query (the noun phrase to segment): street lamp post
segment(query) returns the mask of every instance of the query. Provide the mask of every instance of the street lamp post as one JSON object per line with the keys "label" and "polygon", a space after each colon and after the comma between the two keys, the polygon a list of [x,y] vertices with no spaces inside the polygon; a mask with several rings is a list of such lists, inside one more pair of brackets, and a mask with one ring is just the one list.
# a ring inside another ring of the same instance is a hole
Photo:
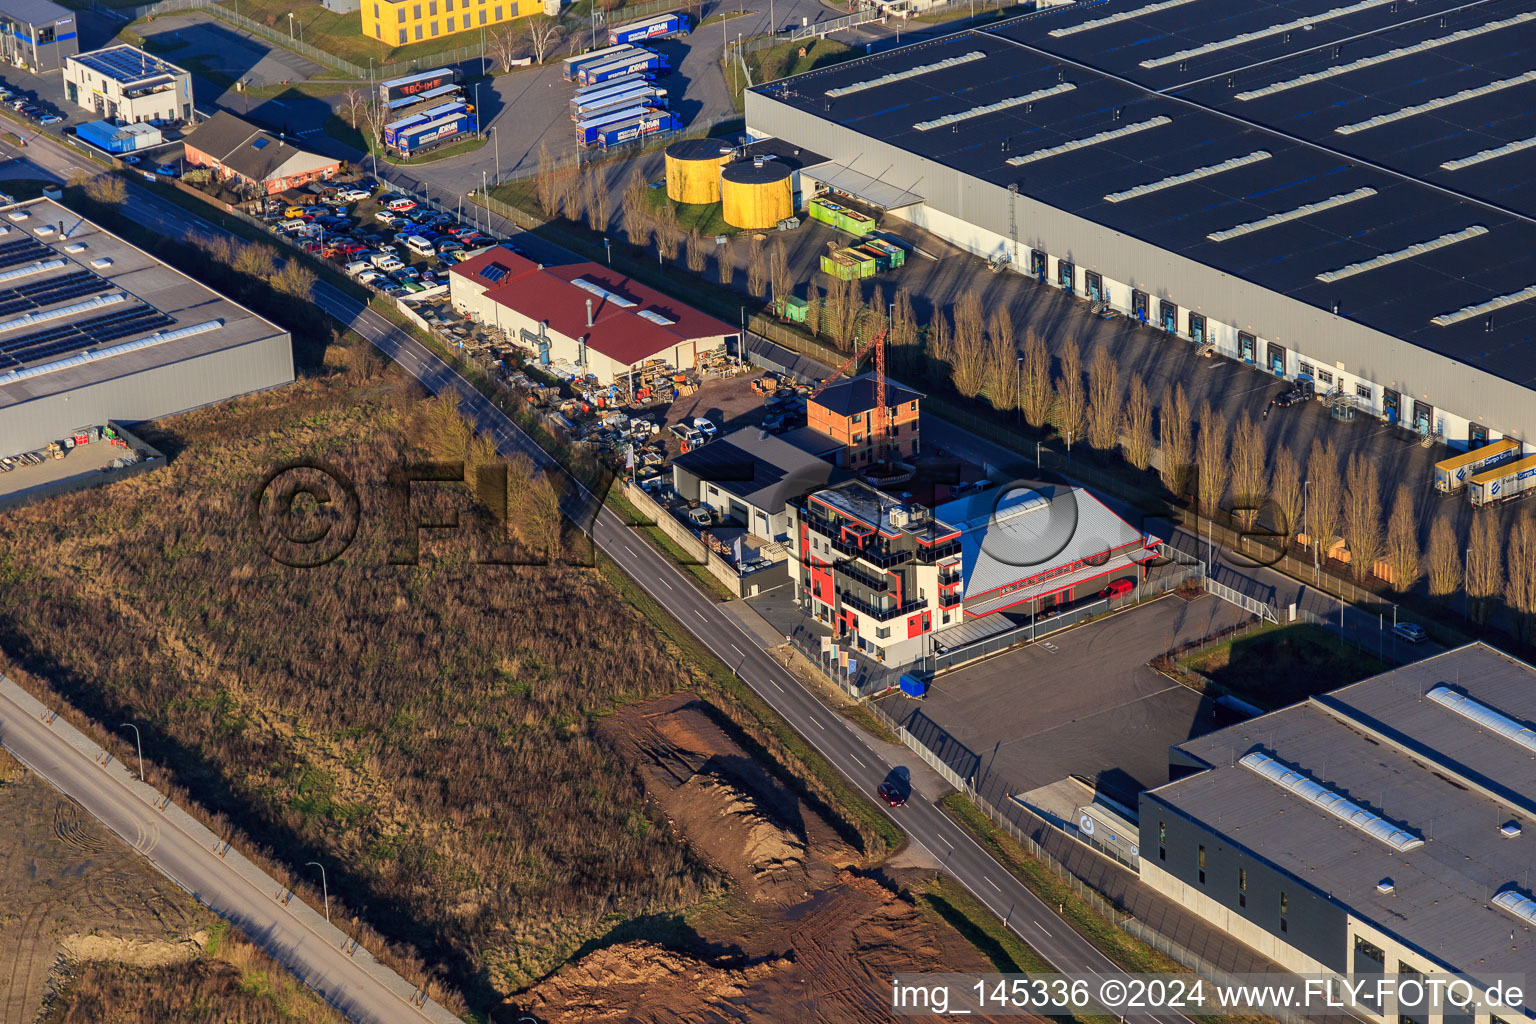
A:
{"label": "street lamp post", "polygon": [[142,744],[139,729],[134,723],[121,723],[122,727],[132,728],[135,733],[139,764],[139,774],[141,781],[145,781],[142,753]]}
{"label": "street lamp post", "polygon": [[306,864],[316,866],[320,870],[322,877],[322,886],[326,919],[329,924],[328,887],[326,880],[326,874],[323,865],[318,862],[311,861]]}
{"label": "street lamp post", "polygon": [[501,176],[500,172],[499,149],[499,136],[495,125],[488,127],[488,131],[493,137],[495,159],[496,179],[499,186]]}
{"label": "street lamp post", "polygon": [[606,262],[611,266],[611,241],[609,237],[605,236],[603,240],[605,246]]}
{"label": "street lamp post", "polygon": [[1014,398],[1014,404],[1016,405],[1020,420],[1022,423],[1022,404],[1021,400],[1022,394],[1022,371],[1023,355],[1017,356],[1016,388]]}
{"label": "street lamp post", "polygon": [[290,40],[293,41],[294,37],[293,18],[295,17],[291,11],[286,13],[290,29]]}

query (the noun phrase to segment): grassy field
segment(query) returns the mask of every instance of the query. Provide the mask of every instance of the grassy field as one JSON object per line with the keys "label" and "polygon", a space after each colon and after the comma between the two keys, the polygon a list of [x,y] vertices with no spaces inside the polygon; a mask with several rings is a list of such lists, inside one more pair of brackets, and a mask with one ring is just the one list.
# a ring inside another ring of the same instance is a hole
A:
{"label": "grassy field", "polygon": [[[315,0],[239,0],[237,13],[276,30],[287,32],[289,10],[294,13],[295,41],[299,38],[298,24],[302,22],[302,41],[362,67],[367,67],[371,56],[377,64],[414,60],[460,48],[464,59],[481,54],[481,33],[479,28],[411,43],[401,46],[387,44],[362,35],[360,13],[337,14],[328,10]],[[521,25],[514,23],[504,23],[496,29],[522,32]],[[232,2],[228,9],[236,11]]]}
{"label": "grassy field", "polygon": [[658,215],[665,206],[670,206],[675,214],[677,224],[683,231],[695,233],[710,238],[720,235],[738,235],[742,230],[726,223],[723,217],[721,203],[701,204],[688,204],[673,202],[662,189],[647,189],[646,196],[653,212]]}
{"label": "grassy field", "polygon": [[[862,55],[862,50],[857,50],[843,43],[825,37],[817,39],[785,43],[744,55],[753,85],[760,85],[812,70]],[[743,109],[743,97],[746,81],[737,62],[732,62],[725,72],[738,112]]]}
{"label": "grassy field", "polygon": [[1256,631],[1232,641],[1219,642],[1180,659],[1178,664],[1202,674],[1233,695],[1265,710],[1282,707],[1386,671],[1390,665],[1313,624],[1298,624]]}

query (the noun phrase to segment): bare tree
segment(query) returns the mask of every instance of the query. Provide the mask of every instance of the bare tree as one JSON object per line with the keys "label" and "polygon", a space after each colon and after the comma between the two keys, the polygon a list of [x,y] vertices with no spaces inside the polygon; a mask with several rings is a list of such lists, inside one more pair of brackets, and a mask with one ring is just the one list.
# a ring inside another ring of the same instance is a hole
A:
{"label": "bare tree", "polygon": [[705,247],[703,238],[695,231],[689,231],[685,239],[685,259],[688,269],[695,274],[702,274],[707,265],[708,253]]}
{"label": "bare tree", "polygon": [[309,300],[317,278],[315,273],[291,257],[271,278],[271,282],[276,292],[298,299]]}
{"label": "bare tree", "polygon": [[967,398],[975,398],[986,384],[988,357],[985,338],[985,317],[980,297],[973,291],[968,291],[955,304],[953,311],[953,331],[952,340],[954,355],[952,362],[951,379],[957,391]]}
{"label": "bare tree", "polygon": [[612,196],[607,186],[607,181],[603,171],[589,166],[584,173],[585,181],[586,205],[589,213],[589,222],[594,231],[607,233],[612,211]]}
{"label": "bare tree", "polygon": [[1050,414],[1053,395],[1050,357],[1043,338],[1030,326],[1025,332],[1024,347],[1024,361],[1021,370],[1020,407],[1027,423],[1037,429],[1045,424]]}
{"label": "bare tree", "polygon": [[918,369],[921,356],[918,328],[910,294],[906,288],[900,288],[895,292],[891,328],[888,343],[889,358],[894,368],[901,373],[913,373]]}
{"label": "bare tree", "polygon": [[1267,474],[1265,441],[1257,426],[1246,412],[1237,419],[1233,432],[1231,460],[1234,512],[1245,530],[1252,530],[1264,501],[1264,491]]}
{"label": "bare tree", "polygon": [[1193,432],[1188,397],[1181,383],[1173,389],[1164,391],[1159,416],[1160,449],[1162,458],[1161,479],[1170,492],[1176,496],[1182,496],[1188,489],[1193,459]]}
{"label": "bare tree", "polygon": [[522,45],[517,34],[511,28],[491,33],[487,37],[487,50],[494,62],[504,71],[510,71],[522,55]]}
{"label": "bare tree", "polygon": [[1122,444],[1125,459],[1138,469],[1144,470],[1149,466],[1153,443],[1153,408],[1148,390],[1139,372],[1133,374],[1130,383],[1125,412],[1125,435]]}
{"label": "bare tree", "polygon": [[124,203],[127,198],[126,186],[123,180],[115,174],[101,173],[90,178],[83,187],[88,198],[102,205],[115,206]]}
{"label": "bare tree", "polygon": [[807,282],[806,330],[814,337],[820,337],[822,329],[822,318],[823,304],[818,295],[819,290],[816,280],[813,279]]}
{"label": "bare tree", "polygon": [[1196,464],[1199,478],[1197,482],[1199,507],[1203,514],[1213,518],[1219,509],[1221,500],[1225,493],[1230,474],[1228,424],[1225,416],[1206,401],[1202,401],[1198,417],[1199,431],[1196,446]]}
{"label": "bare tree", "polygon": [[1062,351],[1060,359],[1060,371],[1057,381],[1052,412],[1053,425],[1058,433],[1067,439],[1069,445],[1075,440],[1082,441],[1086,424],[1087,398],[1084,383],[1080,349],[1076,339],[1068,339]]}
{"label": "bare tree", "polygon": [[837,347],[845,351],[855,346],[855,332],[862,303],[858,284],[852,280],[833,277],[828,289],[822,327]]}
{"label": "bare tree", "polygon": [[579,223],[583,217],[585,197],[581,173],[575,166],[562,170],[557,176],[556,191],[566,219]]}
{"label": "bare tree", "polygon": [[1344,495],[1337,449],[1331,441],[1325,444],[1320,440],[1314,440],[1307,464],[1306,526],[1311,542],[1317,546],[1321,557],[1326,559],[1334,541],[1340,536],[1340,511]]}
{"label": "bare tree", "polygon": [[768,276],[772,299],[776,308],[781,308],[784,301],[790,297],[792,288],[792,277],[786,251],[782,238],[776,238],[771,246],[768,257]]}
{"label": "bare tree", "polygon": [[1427,571],[1428,589],[1432,596],[1447,599],[1460,589],[1462,578],[1462,566],[1461,553],[1452,522],[1447,515],[1437,517],[1431,529],[1427,554]]}
{"label": "bare tree", "polygon": [[1472,602],[1472,618],[1480,624],[1486,622],[1490,600],[1503,590],[1504,573],[1501,555],[1499,531],[1495,516],[1488,514],[1473,515],[1466,565],[1466,591]]}
{"label": "bare tree", "polygon": [[537,63],[542,64],[559,41],[559,23],[554,19],[544,15],[537,15],[526,19],[525,34],[532,49],[534,58]]}
{"label": "bare tree", "polygon": [[763,298],[767,287],[768,272],[767,267],[767,260],[763,245],[760,241],[753,239],[749,245],[747,265],[747,279],[749,292],[756,298]]}
{"label": "bare tree", "polygon": [[929,346],[929,353],[935,361],[942,364],[952,373],[955,356],[953,340],[953,334],[948,315],[941,308],[935,312],[931,327],[932,331]]}
{"label": "bare tree", "polygon": [[678,222],[676,211],[669,200],[664,200],[657,217],[654,228],[657,251],[663,261],[672,262],[676,260],[682,238],[682,232]]}
{"label": "bare tree", "polygon": [[1379,472],[1374,461],[1357,453],[1350,457],[1344,504],[1344,536],[1349,549],[1354,579],[1359,583],[1372,574],[1383,549]]}
{"label": "bare tree", "polygon": [[346,122],[354,128],[362,128],[363,112],[368,108],[369,99],[362,89],[353,88],[348,90],[344,95],[341,105]]}
{"label": "bare tree", "polygon": [[1388,525],[1385,557],[1391,576],[1391,584],[1397,592],[1407,592],[1422,575],[1422,571],[1412,488],[1405,482],[1398,486]]}
{"label": "bare tree", "polygon": [[1108,350],[1100,347],[1090,365],[1087,417],[1087,432],[1089,443],[1098,450],[1109,451],[1116,447],[1123,414],[1123,398],[1119,385],[1118,368]]}
{"label": "bare tree", "polygon": [[547,142],[540,142],[534,184],[535,198],[541,212],[546,219],[553,219],[559,211],[559,187],[554,157],[549,150]]}
{"label": "bare tree", "polygon": [[717,281],[723,286],[729,288],[732,284],[734,277],[734,264],[732,254],[732,246],[729,236],[725,236],[725,241],[716,243],[714,250],[717,267]]}
{"label": "bare tree", "polygon": [[274,250],[262,245],[248,243],[239,245],[234,253],[233,268],[238,272],[254,279],[268,280],[276,273],[276,262]]}
{"label": "bare tree", "polygon": [[1010,335],[989,331],[986,342],[985,384],[983,389],[994,409],[1000,412],[1005,412],[1017,407],[1017,386],[1021,373],[1015,343]]}
{"label": "bare tree", "polygon": [[646,197],[646,185],[643,177],[637,166],[631,173],[627,180],[621,203],[621,216],[624,230],[632,244],[643,248],[649,240],[650,220]]}
{"label": "bare tree", "polygon": [[1533,616],[1536,612],[1536,520],[1527,509],[1510,527],[1507,549],[1508,577],[1506,588],[1506,601],[1516,614],[1516,635],[1521,640],[1529,643]]}
{"label": "bare tree", "polygon": [[526,498],[522,504],[529,542],[544,554],[550,563],[557,561],[562,554],[563,525],[560,504],[562,484],[561,479],[552,472],[547,471],[538,474],[529,481]]}
{"label": "bare tree", "polygon": [[1305,498],[1305,490],[1302,479],[1300,466],[1289,447],[1281,447],[1277,455],[1271,479],[1271,497],[1274,503],[1277,518],[1276,529],[1286,537],[1285,547],[1287,548],[1301,529]]}

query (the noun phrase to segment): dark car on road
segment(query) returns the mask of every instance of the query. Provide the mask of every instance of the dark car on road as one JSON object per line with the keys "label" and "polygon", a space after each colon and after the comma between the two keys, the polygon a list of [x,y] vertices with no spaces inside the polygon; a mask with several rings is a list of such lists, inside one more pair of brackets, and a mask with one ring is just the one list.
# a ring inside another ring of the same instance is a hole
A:
{"label": "dark car on road", "polygon": [[880,797],[891,807],[901,807],[907,802],[907,795],[899,787],[888,781],[880,784],[877,790]]}

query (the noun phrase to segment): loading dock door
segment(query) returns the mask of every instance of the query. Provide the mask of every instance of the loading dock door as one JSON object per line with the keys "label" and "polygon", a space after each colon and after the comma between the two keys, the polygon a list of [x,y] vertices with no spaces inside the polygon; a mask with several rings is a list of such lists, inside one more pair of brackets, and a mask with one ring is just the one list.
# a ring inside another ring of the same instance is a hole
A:
{"label": "loading dock door", "polygon": [[1397,391],[1390,389],[1383,389],[1383,414],[1388,423],[1397,424],[1400,420],[1400,396]]}
{"label": "loading dock door", "polygon": [[1146,292],[1136,290],[1132,290],[1132,308],[1133,314],[1140,322],[1145,323],[1149,321],[1149,298]]}
{"label": "loading dock door", "polygon": [[1241,360],[1251,365],[1255,362],[1256,337],[1248,332],[1238,332],[1239,356]]}
{"label": "loading dock door", "polygon": [[1206,317],[1202,314],[1190,312],[1188,316],[1189,333],[1192,340],[1198,345],[1203,345],[1207,340],[1207,326]]}
{"label": "loading dock door", "polygon": [[1286,352],[1284,347],[1270,342],[1267,347],[1268,366],[1271,371],[1278,376],[1285,376]]}
{"label": "loading dock door", "polygon": [[1434,407],[1428,403],[1420,400],[1414,400],[1413,410],[1414,414],[1414,428],[1420,435],[1427,435],[1433,433]]}
{"label": "loading dock door", "polygon": [[1042,251],[1034,248],[1031,252],[1031,272],[1037,281],[1045,282],[1047,270],[1047,255]]}
{"label": "loading dock door", "polygon": [[1469,425],[1469,450],[1480,448],[1488,443],[1488,427],[1472,421]]}
{"label": "loading dock door", "polygon": [[1085,274],[1085,288],[1091,301],[1100,301],[1104,298],[1103,291],[1102,278],[1099,273],[1088,270]]}
{"label": "loading dock door", "polygon": [[1163,330],[1174,334],[1178,334],[1178,309],[1177,305],[1167,300],[1160,300],[1159,312],[1160,316],[1159,321]]}
{"label": "loading dock door", "polygon": [[1070,294],[1074,293],[1075,273],[1075,267],[1073,263],[1066,261],[1058,261],[1058,284]]}

